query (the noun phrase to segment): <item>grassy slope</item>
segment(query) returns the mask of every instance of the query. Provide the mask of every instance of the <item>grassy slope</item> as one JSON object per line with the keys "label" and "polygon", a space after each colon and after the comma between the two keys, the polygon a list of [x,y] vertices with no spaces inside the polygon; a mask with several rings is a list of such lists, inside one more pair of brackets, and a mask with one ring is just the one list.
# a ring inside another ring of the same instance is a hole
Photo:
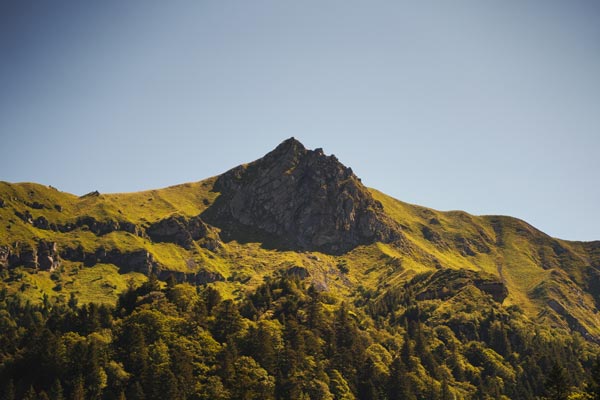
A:
{"label": "grassy slope", "polygon": [[[232,241],[215,253],[197,246],[189,251],[170,243],[157,243],[120,231],[101,236],[81,230],[63,233],[42,230],[25,223],[15,216],[14,211],[29,211],[34,218],[42,215],[52,223],[74,222],[79,216],[90,216],[102,221],[125,221],[144,226],[176,213],[188,216],[199,215],[219,194],[211,191],[215,177],[202,181],[142,192],[79,197],[48,187],[31,183],[11,184],[0,181],[0,198],[6,203],[0,210],[0,245],[44,239],[55,241],[61,246],[82,245],[86,251],[93,251],[100,246],[125,250],[148,249],[159,263],[172,270],[187,271],[189,259],[204,268],[221,273],[229,281],[217,284],[227,296],[234,297],[260,284],[264,277],[276,271],[296,265],[307,268],[316,284],[340,295],[350,295],[356,290],[370,289],[374,291],[402,283],[416,274],[438,268],[462,268],[490,273],[501,278],[510,290],[505,304],[518,304],[530,316],[558,325],[562,323],[552,308],[546,306],[551,299],[557,302],[574,317],[590,332],[600,336],[600,322],[596,317],[593,298],[579,288],[584,282],[583,269],[599,259],[597,247],[591,255],[589,244],[563,241],[551,238],[522,221],[508,217],[487,216],[479,217],[458,211],[442,212],[398,201],[375,190],[370,190],[374,197],[382,203],[386,212],[402,226],[407,241],[400,246],[380,244],[359,247],[340,257],[316,253],[269,250],[253,243],[241,245]],[[114,266],[100,265],[86,269],[64,261],[61,275],[62,291],[55,291],[56,284],[45,271],[33,275],[25,271],[22,280],[8,283],[9,289],[31,300],[39,300],[44,293],[55,295],[76,292],[84,302],[94,300],[113,302],[131,276],[119,275]],[[31,208],[34,202],[41,204],[43,209]],[[349,268],[347,273],[340,272],[340,265]]]}
{"label": "grassy slope", "polygon": [[[547,303],[552,300],[557,302],[589,332],[595,335],[600,335],[600,321],[597,317],[593,297],[580,289],[584,279],[582,273],[585,267],[594,264],[583,243],[560,240],[549,237],[523,221],[515,218],[502,216],[474,216],[461,212],[441,212],[401,202],[372,189],[373,196],[383,203],[386,211],[392,218],[406,226],[405,232],[414,244],[433,256],[446,268],[462,268],[485,271],[501,278],[509,288],[509,296],[505,301],[505,305],[516,304],[529,315],[555,325],[563,324],[553,309]],[[487,253],[475,251],[475,255],[462,255],[452,241],[458,237],[463,237],[472,242],[492,243]],[[434,226],[446,246],[432,243],[422,235],[422,226],[431,226],[431,218],[437,219],[441,225]]]}

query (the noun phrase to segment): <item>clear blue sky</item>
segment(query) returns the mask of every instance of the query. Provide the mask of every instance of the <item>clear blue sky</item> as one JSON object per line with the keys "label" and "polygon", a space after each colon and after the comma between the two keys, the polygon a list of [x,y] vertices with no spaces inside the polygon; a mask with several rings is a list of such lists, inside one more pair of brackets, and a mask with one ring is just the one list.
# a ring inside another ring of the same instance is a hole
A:
{"label": "clear blue sky", "polygon": [[217,1],[121,2],[2,0],[0,6],[0,180],[40,182],[72,193],[136,191],[203,179],[259,157],[292,135],[311,148],[322,147],[353,169],[365,183],[402,200],[443,210],[460,209],[476,214],[505,214],[522,218],[555,237],[584,240],[600,239],[600,4],[596,1],[484,1]]}

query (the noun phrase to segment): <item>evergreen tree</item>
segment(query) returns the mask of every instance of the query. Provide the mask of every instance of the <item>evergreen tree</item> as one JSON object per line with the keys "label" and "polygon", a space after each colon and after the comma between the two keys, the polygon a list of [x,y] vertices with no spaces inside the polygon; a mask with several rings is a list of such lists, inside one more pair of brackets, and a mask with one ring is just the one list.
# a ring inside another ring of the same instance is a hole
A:
{"label": "evergreen tree", "polygon": [[408,378],[406,367],[401,357],[396,357],[392,362],[390,369],[390,374],[387,386],[387,391],[389,400],[413,400],[415,397],[410,388],[410,382]]}
{"label": "evergreen tree", "polygon": [[211,331],[216,340],[222,343],[226,341],[228,337],[236,334],[242,329],[242,318],[234,302],[228,299],[220,303],[215,312],[215,319]]}
{"label": "evergreen tree", "polygon": [[2,400],[14,400],[16,399],[14,383],[12,379],[9,379],[7,383],[4,385],[2,393]]}
{"label": "evergreen tree", "polygon": [[558,363],[554,363],[547,377],[545,384],[546,390],[546,394],[550,400],[566,400],[568,395],[568,385],[566,375],[563,367],[561,367]]}
{"label": "evergreen tree", "polygon": [[22,400],[37,400],[37,395],[32,385],[31,387],[31,384],[24,394],[22,398]]}
{"label": "evergreen tree", "polygon": [[52,385],[50,389],[49,394],[50,400],[62,400],[64,399],[63,388],[61,384],[60,380],[56,379]]}
{"label": "evergreen tree", "polygon": [[444,379],[441,386],[440,391],[440,397],[439,395],[440,400],[454,400],[454,396],[451,391],[447,380],[445,379]]}
{"label": "evergreen tree", "polygon": [[592,400],[600,400],[600,356],[595,361],[591,370],[591,379],[587,385],[587,393]]}
{"label": "evergreen tree", "polygon": [[134,381],[128,388],[127,393],[127,397],[126,395],[127,400],[146,400],[146,397],[142,386],[140,382],[138,381]]}
{"label": "evergreen tree", "polygon": [[86,399],[85,395],[84,380],[82,376],[81,375],[76,378],[72,394],[71,395],[71,400],[84,400]]}

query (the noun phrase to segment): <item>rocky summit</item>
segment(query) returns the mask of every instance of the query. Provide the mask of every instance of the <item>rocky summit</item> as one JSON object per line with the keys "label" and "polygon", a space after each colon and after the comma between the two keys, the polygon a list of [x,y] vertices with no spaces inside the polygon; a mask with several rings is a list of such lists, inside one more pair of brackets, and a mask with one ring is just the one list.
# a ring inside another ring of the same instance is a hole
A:
{"label": "rocky summit", "polygon": [[296,139],[290,138],[259,160],[232,169],[219,177],[213,189],[220,192],[220,197],[203,215],[206,221],[222,229],[224,237],[237,239],[247,232],[266,234],[285,247],[306,250],[316,250],[333,254],[343,253],[361,244],[396,241],[402,237],[399,225],[385,214],[381,203],[375,200],[351,169],[346,167],[333,155],[327,156],[322,149],[308,150]]}

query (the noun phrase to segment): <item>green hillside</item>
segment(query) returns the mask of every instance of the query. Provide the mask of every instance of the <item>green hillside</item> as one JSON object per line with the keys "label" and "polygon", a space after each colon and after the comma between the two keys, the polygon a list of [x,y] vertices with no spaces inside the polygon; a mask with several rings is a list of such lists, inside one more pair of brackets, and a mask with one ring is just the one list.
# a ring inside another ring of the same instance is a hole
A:
{"label": "green hillside", "polygon": [[[261,159],[203,181],[136,193],[108,194],[94,192],[80,197],[38,184],[0,182],[0,259],[3,341],[10,343],[0,358],[0,377],[5,386],[17,382],[16,393],[48,391],[55,378],[73,394],[79,384],[58,374],[49,382],[18,374],[16,368],[29,360],[18,352],[35,342],[21,341],[24,314],[41,313],[37,324],[51,324],[54,309],[61,324],[85,304],[103,304],[113,318],[91,329],[48,327],[58,341],[65,340],[65,332],[75,331],[81,343],[100,341],[108,353],[102,361],[105,384],[87,398],[135,398],[134,389],[151,390],[129,359],[119,356],[119,335],[136,318],[158,319],[165,332],[147,341],[165,347],[172,357],[182,345],[194,360],[189,382],[179,378],[177,398],[215,398],[210,390],[220,391],[227,398],[502,398],[531,398],[546,394],[546,372],[533,365],[560,363],[568,370],[569,391],[583,393],[600,340],[600,242],[571,242],[552,238],[523,221],[505,216],[474,216],[461,211],[443,212],[399,201],[373,189],[366,189],[350,170],[320,150],[309,151],[292,138]],[[278,353],[292,345],[290,318],[296,320],[307,347],[297,368],[294,385],[272,361],[264,360],[248,342],[259,332],[280,341]],[[220,356],[236,360],[231,368],[249,368],[274,384],[250,396],[228,379]],[[235,308],[240,329],[219,331],[220,309],[206,310],[197,317],[193,303],[206,308],[206,295],[215,288],[221,303]],[[338,322],[346,324],[354,336],[347,362],[337,359],[341,349],[331,350]],[[183,320],[199,318],[195,338],[181,331]],[[405,397],[390,394],[390,385],[406,380]],[[373,375],[367,389],[362,364],[367,361]],[[321,326],[309,317],[316,307],[323,316]],[[114,373],[128,376],[116,384]],[[314,369],[321,377],[303,375]],[[199,360],[194,346],[207,357]],[[144,329],[149,320],[134,323]],[[361,370],[344,370],[361,364]],[[197,388],[183,390],[190,383]]]}

